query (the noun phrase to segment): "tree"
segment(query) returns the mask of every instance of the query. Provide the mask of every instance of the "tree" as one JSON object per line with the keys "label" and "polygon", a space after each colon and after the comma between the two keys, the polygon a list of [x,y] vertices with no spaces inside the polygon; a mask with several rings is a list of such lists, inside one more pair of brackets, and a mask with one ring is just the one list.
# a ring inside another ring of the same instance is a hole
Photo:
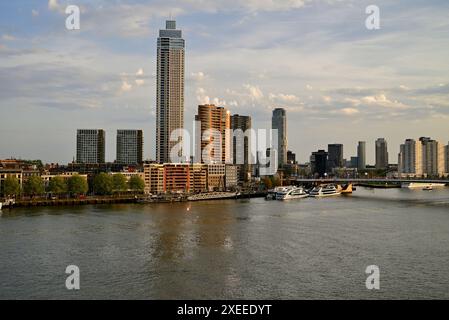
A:
{"label": "tree", "polygon": [[268,189],[272,189],[273,185],[273,184],[270,178],[268,177],[264,178],[264,181],[263,181],[266,188]]}
{"label": "tree", "polygon": [[65,179],[59,176],[52,178],[49,183],[48,191],[52,193],[57,195],[66,194],[68,190],[68,187],[66,182]]}
{"label": "tree", "polygon": [[88,191],[88,184],[86,180],[87,179],[85,179],[79,175],[74,175],[69,178],[67,182],[68,192],[72,195],[83,195],[87,193]]}
{"label": "tree", "polygon": [[123,174],[119,173],[118,174],[114,174],[112,177],[113,187],[113,191],[119,193],[127,190],[127,182],[126,178]]}
{"label": "tree", "polygon": [[128,183],[128,188],[134,192],[138,192],[141,193],[144,191],[145,187],[145,183],[143,179],[137,175],[133,175],[130,179]]}
{"label": "tree", "polygon": [[24,192],[25,194],[33,197],[37,195],[41,195],[45,193],[45,188],[44,183],[41,177],[33,175],[34,176],[29,177],[24,186]]}
{"label": "tree", "polygon": [[113,182],[112,176],[108,174],[104,173],[100,173],[94,177],[93,184],[93,190],[95,194],[100,195],[109,195],[112,193],[114,185]]}
{"label": "tree", "polygon": [[3,182],[2,187],[3,191],[3,195],[6,197],[19,195],[21,191],[21,188],[19,180],[15,177],[11,176],[8,176]]}

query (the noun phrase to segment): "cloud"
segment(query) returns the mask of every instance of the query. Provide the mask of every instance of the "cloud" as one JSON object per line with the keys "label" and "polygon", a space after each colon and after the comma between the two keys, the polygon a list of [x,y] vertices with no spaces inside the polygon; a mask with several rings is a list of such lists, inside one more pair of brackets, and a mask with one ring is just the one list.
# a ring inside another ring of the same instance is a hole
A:
{"label": "cloud", "polygon": [[2,40],[7,41],[13,41],[17,39],[13,36],[8,34],[3,34],[2,36]]}
{"label": "cloud", "polygon": [[143,76],[144,75],[144,71],[141,67],[136,73],[136,76]]}
{"label": "cloud", "polygon": [[204,79],[206,77],[204,73],[200,71],[201,72],[196,72],[196,73],[194,72],[190,73],[190,77],[194,80],[196,81],[200,81]]}
{"label": "cloud", "polygon": [[131,90],[132,89],[132,85],[130,84],[125,80],[123,82],[122,80],[121,91],[122,92],[127,92]]}
{"label": "cloud", "polygon": [[259,89],[259,87],[248,84],[245,84],[244,87],[248,90],[250,98],[253,100],[259,100],[263,98],[264,96],[263,92]]}
{"label": "cloud", "polygon": [[367,104],[370,105],[378,106],[388,108],[407,109],[410,107],[396,100],[389,100],[386,96],[385,94],[379,94],[375,96],[367,96],[362,98],[362,102]]}
{"label": "cloud", "polygon": [[354,108],[344,108],[339,111],[340,113],[345,115],[352,116],[359,113],[359,110]]}
{"label": "cloud", "polygon": [[61,10],[61,6],[58,1],[59,0],[49,0],[48,3],[48,9],[52,11],[59,11]]}
{"label": "cloud", "polygon": [[276,102],[291,103],[298,102],[299,100],[300,99],[296,96],[292,94],[281,94],[283,93],[276,94],[270,93],[269,95],[269,99]]}
{"label": "cloud", "polygon": [[141,86],[145,84],[145,80],[143,79],[136,79],[135,82],[137,85],[137,86]]}
{"label": "cloud", "polygon": [[39,11],[35,9],[32,9],[31,13],[33,17],[35,17],[39,16]]}

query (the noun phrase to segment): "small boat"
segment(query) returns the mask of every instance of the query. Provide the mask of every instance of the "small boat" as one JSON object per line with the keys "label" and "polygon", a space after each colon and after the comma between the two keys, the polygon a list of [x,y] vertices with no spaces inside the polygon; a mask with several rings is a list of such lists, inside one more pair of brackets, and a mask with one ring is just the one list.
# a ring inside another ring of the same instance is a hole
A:
{"label": "small boat", "polygon": [[433,187],[431,186],[426,186],[421,190],[428,191],[432,191],[433,189]]}
{"label": "small boat", "polygon": [[305,198],[309,196],[307,192],[305,191],[303,187],[292,187],[288,189],[277,193],[276,195],[276,199],[279,200],[285,200],[298,199]]}
{"label": "small boat", "polygon": [[312,197],[325,197],[336,196],[341,195],[341,190],[337,189],[338,188],[334,185],[322,185],[316,187],[311,190],[309,195]]}
{"label": "small boat", "polygon": [[2,208],[2,202],[0,202],[0,211]]}
{"label": "small boat", "polygon": [[292,187],[276,187],[276,188],[269,190],[265,198],[267,200],[276,200],[277,194],[281,192],[284,192],[290,188]]}

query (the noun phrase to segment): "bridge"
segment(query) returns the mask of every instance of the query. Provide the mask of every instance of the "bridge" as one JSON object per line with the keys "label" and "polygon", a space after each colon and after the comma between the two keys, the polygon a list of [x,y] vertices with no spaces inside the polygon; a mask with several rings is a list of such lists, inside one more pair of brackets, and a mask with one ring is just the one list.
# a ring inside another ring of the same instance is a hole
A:
{"label": "bridge", "polygon": [[403,179],[371,178],[317,178],[305,179],[297,178],[294,182],[305,183],[323,183],[321,184],[330,183],[354,183],[352,184],[369,183],[389,184],[396,183],[428,183],[439,184],[443,183],[445,184],[449,184],[449,179]]}

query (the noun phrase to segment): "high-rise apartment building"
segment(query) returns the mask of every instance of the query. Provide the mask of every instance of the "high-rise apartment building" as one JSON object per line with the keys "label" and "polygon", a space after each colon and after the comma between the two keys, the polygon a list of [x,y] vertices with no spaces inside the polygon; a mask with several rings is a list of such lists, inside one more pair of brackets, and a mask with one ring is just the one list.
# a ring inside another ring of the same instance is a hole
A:
{"label": "high-rise apartment building", "polygon": [[378,138],[376,141],[375,146],[375,150],[376,164],[375,162],[376,169],[387,169],[389,164],[389,159],[387,141],[383,138]]}
{"label": "high-rise apartment building", "polygon": [[421,141],[416,141],[413,139],[407,139],[404,144],[400,145],[400,151],[398,159],[398,171],[401,176],[421,176],[423,173],[422,150],[422,145]]}
{"label": "high-rise apartment building", "polygon": [[143,130],[117,130],[116,153],[116,162],[120,164],[135,165],[143,163]]}
{"label": "high-rise apartment building", "polygon": [[324,177],[326,173],[328,157],[328,153],[324,150],[318,150],[317,152],[313,152],[310,158],[311,168],[311,172],[319,177]]}
{"label": "high-rise apartment building", "polygon": [[448,144],[445,148],[445,173],[448,174],[449,174],[449,142]]}
{"label": "high-rise apartment building", "polygon": [[170,135],[174,130],[183,128],[184,124],[184,76],[185,72],[184,68],[185,60],[185,42],[182,36],[182,31],[176,29],[176,21],[170,20],[166,22],[166,30],[159,30],[159,37],[157,41],[157,75],[156,122],[156,158],[157,162],[162,163],[170,162],[170,152],[175,145],[182,141],[182,137],[177,141],[170,141]]}
{"label": "high-rise apartment building", "polygon": [[343,168],[345,165],[343,161],[343,145],[341,144],[329,144],[328,147],[328,167],[329,171],[332,171],[332,169],[337,168]]}
{"label": "high-rise apartment building", "polygon": [[77,146],[76,159],[77,163],[94,164],[101,163],[105,163],[105,131],[101,129],[77,129]]}
{"label": "high-rise apartment building", "polygon": [[196,153],[201,163],[227,163],[231,162],[230,156],[231,146],[230,137],[226,136],[230,134],[230,127],[231,123],[230,116],[230,112],[226,109],[222,107],[218,107],[212,104],[198,105],[198,113],[195,117],[195,121],[200,121],[200,125],[199,136],[196,137]]}
{"label": "high-rise apartment building", "polygon": [[422,154],[423,174],[427,176],[442,176],[445,172],[444,145],[441,143],[428,137],[421,137],[420,141],[422,145]]}
{"label": "high-rise apartment building", "polygon": [[358,165],[358,169],[361,170],[365,170],[366,168],[366,142],[364,141],[359,141],[357,149]]}
{"label": "high-rise apartment building", "polygon": [[282,108],[277,108],[273,110],[272,119],[272,129],[278,129],[278,144],[277,148],[278,154],[278,166],[282,166],[287,163],[287,150],[288,146],[287,135],[287,119],[286,110]]}
{"label": "high-rise apartment building", "polygon": [[232,163],[238,165],[238,179],[244,181],[249,180],[251,175],[252,169],[252,165],[255,161],[254,157],[256,156],[251,153],[251,140],[252,138],[251,133],[252,125],[252,121],[250,116],[244,116],[237,114],[231,116],[232,143]]}

